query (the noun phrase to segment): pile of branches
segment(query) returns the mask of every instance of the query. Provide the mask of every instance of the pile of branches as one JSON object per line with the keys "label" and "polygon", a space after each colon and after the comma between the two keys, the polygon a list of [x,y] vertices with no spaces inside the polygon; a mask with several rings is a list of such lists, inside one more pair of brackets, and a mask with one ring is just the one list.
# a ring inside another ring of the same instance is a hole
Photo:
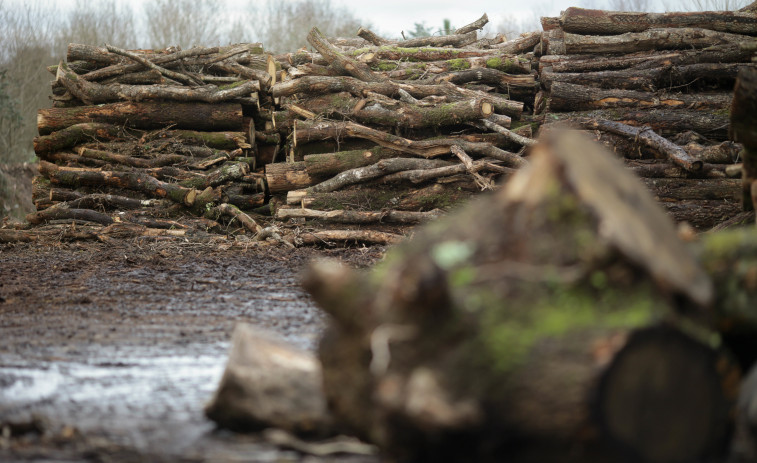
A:
{"label": "pile of branches", "polygon": [[734,84],[740,70],[752,66],[750,45],[757,34],[757,15],[754,11],[677,13],[639,13],[592,10],[571,7],[558,18],[542,18],[543,32],[539,70],[544,92],[539,95],[536,112],[544,123],[567,122],[573,126],[594,132],[595,137],[626,159],[627,165],[638,174],[678,221],[688,221],[699,229],[708,229],[740,212],[740,145],[731,142],[728,131]]}

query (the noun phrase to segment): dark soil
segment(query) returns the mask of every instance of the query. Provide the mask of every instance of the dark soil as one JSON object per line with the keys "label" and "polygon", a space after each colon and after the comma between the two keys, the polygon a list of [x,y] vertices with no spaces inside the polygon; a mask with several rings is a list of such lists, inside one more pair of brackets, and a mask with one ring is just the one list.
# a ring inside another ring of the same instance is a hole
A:
{"label": "dark soil", "polygon": [[[239,320],[276,331],[292,343],[314,349],[325,318],[299,286],[298,275],[313,257],[337,257],[354,266],[368,266],[383,256],[383,247],[342,250],[290,249],[282,247],[252,247],[184,242],[119,241],[107,244],[95,242],[0,246],[0,461],[302,461],[334,461],[334,456],[322,460],[275,448],[258,435],[238,435],[218,430],[203,414],[203,406],[214,391],[224,367],[232,329]],[[375,461],[342,455],[337,461]]]}

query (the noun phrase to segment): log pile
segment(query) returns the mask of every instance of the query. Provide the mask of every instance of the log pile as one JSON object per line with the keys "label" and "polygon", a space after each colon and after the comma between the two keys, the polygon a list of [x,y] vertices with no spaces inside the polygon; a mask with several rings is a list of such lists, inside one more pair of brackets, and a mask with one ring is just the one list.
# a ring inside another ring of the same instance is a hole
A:
{"label": "log pile", "polygon": [[595,137],[627,160],[627,166],[644,178],[647,185],[678,221],[686,220],[698,229],[707,229],[740,212],[740,169],[732,166],[740,160],[741,146],[731,142],[728,131],[734,84],[739,71],[751,67],[751,51],[743,45],[754,41],[757,30],[757,15],[752,11],[677,13],[639,13],[592,10],[572,7],[564,11],[559,18],[544,18],[539,70],[544,92],[537,112],[544,124],[563,122],[594,133]]}
{"label": "log pile", "polygon": [[79,220],[109,226],[117,222],[129,223],[152,229],[221,229],[221,217],[233,218],[250,231],[257,233],[262,229],[242,211],[265,205],[265,187],[261,175],[255,173],[255,127],[250,114],[258,111],[260,96],[269,90],[278,70],[275,61],[259,44],[239,44],[223,47],[127,51],[109,45],[103,48],[70,43],[66,60],[47,69],[54,74],[52,107],[38,111],[38,135],[33,142],[39,160],[40,176],[35,179],[33,197],[37,211],[26,218],[32,225],[61,220]]}
{"label": "log pile", "polygon": [[[621,156],[676,218],[704,231],[741,213],[740,146],[728,138],[729,112],[736,73],[749,65],[752,50],[743,44],[757,34],[754,12],[639,14],[568,8],[560,18],[543,18],[544,32],[528,33],[513,40],[477,38],[476,31],[488,21],[486,15],[448,36],[391,41],[362,28],[355,38],[325,38],[315,27],[306,38],[313,49],[271,56],[258,44],[238,44],[225,47],[131,51],[70,44],[66,61],[48,68],[53,75],[53,108],[39,110],[35,149],[41,161],[33,198],[38,211],[27,218],[32,225],[69,219],[97,223],[127,222],[158,229],[173,228],[247,232],[259,237],[274,236],[282,229],[289,244],[321,244],[329,242],[394,243],[408,226],[434,218],[454,204],[492,186],[524,164],[537,132],[565,124],[586,131]],[[263,230],[272,216],[279,229]]]}

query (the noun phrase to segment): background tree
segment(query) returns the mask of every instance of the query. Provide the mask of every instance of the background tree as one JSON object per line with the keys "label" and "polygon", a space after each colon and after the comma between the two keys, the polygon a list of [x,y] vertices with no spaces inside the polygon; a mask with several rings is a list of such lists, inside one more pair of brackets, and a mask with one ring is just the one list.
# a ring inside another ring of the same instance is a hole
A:
{"label": "background tree", "polygon": [[185,49],[195,45],[217,45],[221,40],[221,32],[224,28],[224,18],[221,13],[225,10],[221,2],[217,0],[153,0],[144,4],[147,45],[152,48],[164,48],[170,46],[180,46]]}

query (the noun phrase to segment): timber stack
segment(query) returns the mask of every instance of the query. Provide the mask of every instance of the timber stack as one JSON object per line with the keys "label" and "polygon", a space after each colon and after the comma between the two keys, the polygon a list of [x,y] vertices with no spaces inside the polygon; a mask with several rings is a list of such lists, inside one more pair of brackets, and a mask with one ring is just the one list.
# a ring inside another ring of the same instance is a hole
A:
{"label": "timber stack", "polygon": [[75,219],[125,229],[129,222],[154,231],[168,229],[253,233],[259,239],[283,236],[289,244],[320,244],[336,242],[393,243],[412,225],[435,217],[454,204],[492,186],[524,164],[537,132],[563,123],[590,132],[625,160],[676,218],[702,231],[730,220],[741,220],[740,145],[728,140],[729,112],[736,73],[749,65],[757,27],[754,11],[656,14],[611,12],[570,8],[559,18],[543,18],[543,32],[527,33],[507,42],[502,36],[480,39],[476,32],[489,21],[486,15],[449,35],[391,41],[361,27],[356,38],[326,38],[314,27],[306,37],[312,49],[271,56],[258,44],[238,44],[225,47],[130,51],[70,44],[66,61],[53,66],[53,107],[39,111],[35,149],[41,161],[33,198],[38,211],[27,218],[33,224]]}
{"label": "timber stack", "polygon": [[638,13],[569,8],[558,18],[542,18],[543,32],[539,70],[544,93],[540,95],[536,112],[545,124],[564,123],[592,132],[596,138],[625,159],[628,166],[639,175],[677,221],[687,221],[700,230],[708,229],[741,212],[740,153],[743,147],[732,142],[728,132],[734,85],[740,69],[752,68],[750,46],[757,35],[757,17],[753,5],[740,11],[677,13]]}

